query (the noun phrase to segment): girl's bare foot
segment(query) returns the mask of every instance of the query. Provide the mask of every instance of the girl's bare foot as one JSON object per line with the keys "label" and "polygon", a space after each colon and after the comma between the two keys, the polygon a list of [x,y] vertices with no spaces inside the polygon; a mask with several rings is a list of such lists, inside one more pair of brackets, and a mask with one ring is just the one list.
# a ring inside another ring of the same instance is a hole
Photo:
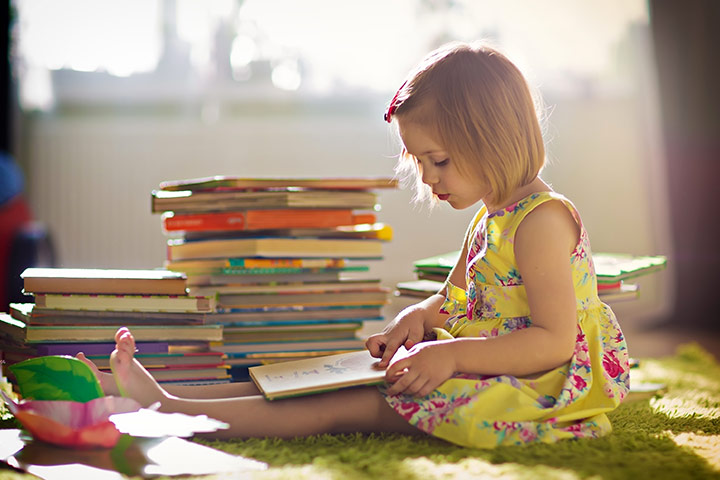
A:
{"label": "girl's bare foot", "polygon": [[146,408],[156,402],[161,402],[168,398],[168,394],[160,386],[150,374],[133,356],[136,350],[134,338],[128,328],[122,327],[115,334],[116,346],[110,357],[110,364],[117,387],[122,396],[133,398]]}
{"label": "girl's bare foot", "polygon": [[120,391],[111,373],[101,372],[94,362],[87,358],[83,352],[79,352],[75,357],[90,367],[98,380],[105,395],[110,396],[120,396]]}

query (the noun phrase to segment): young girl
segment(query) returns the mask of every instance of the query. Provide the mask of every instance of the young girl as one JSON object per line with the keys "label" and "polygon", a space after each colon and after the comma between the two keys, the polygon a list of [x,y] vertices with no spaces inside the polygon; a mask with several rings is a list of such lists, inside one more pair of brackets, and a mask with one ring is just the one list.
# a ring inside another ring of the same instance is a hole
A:
{"label": "young girl", "polygon": [[[441,292],[402,311],[384,330],[366,340],[367,349],[387,367],[386,386],[360,388],[272,402],[264,400],[252,383],[235,383],[205,387],[161,387],[134,358],[135,347],[131,333],[123,327],[116,335],[117,347],[111,358],[113,375],[97,372],[106,393],[129,395],[145,405],[160,401],[162,411],[207,415],[230,424],[220,437],[294,436],[346,432],[424,432],[464,446],[480,448],[608,434],[610,425],[605,413],[617,407],[628,390],[628,355],[622,333],[610,308],[599,301],[588,237],[573,203],[554,191],[538,176],[545,158],[541,132],[530,90],[519,70],[499,52],[486,46],[452,43],[429,54],[411,74],[392,100],[384,118],[397,124],[403,145],[399,169],[417,179],[418,197],[430,196],[461,210],[483,202],[466,233],[461,254]],[[409,349],[409,356],[391,363],[392,356],[402,344]]]}

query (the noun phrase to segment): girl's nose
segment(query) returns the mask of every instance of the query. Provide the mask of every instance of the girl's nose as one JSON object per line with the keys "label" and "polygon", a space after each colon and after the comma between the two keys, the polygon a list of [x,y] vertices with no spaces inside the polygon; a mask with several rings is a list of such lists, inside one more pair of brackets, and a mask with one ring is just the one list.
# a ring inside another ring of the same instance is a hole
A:
{"label": "girl's nose", "polygon": [[424,167],[422,170],[422,174],[421,179],[424,184],[429,185],[433,185],[439,182],[439,177],[437,173],[437,169],[432,167]]}

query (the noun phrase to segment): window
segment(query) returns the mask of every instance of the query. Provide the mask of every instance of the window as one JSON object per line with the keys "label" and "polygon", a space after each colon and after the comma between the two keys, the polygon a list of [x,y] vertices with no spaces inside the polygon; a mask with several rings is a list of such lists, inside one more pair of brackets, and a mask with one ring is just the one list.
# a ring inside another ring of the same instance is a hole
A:
{"label": "window", "polygon": [[623,45],[634,25],[648,26],[647,2],[639,0],[596,0],[589,2],[562,0],[531,2],[520,0],[366,0],[349,3],[327,0],[15,0],[16,21],[14,63],[19,82],[21,105],[25,110],[47,110],[63,104],[110,104],[125,105],[174,104],[212,98],[219,102],[294,98],[351,96],[359,92],[393,92],[409,69],[425,52],[446,41],[486,38],[501,46],[536,85],[586,88],[589,82],[623,82]]}

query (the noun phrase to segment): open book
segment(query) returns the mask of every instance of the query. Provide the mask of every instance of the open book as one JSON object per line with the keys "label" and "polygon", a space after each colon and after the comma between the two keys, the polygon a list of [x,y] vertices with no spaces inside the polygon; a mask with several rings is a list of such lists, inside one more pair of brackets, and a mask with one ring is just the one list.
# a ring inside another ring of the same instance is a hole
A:
{"label": "open book", "polygon": [[[279,363],[250,367],[249,372],[252,379],[260,390],[268,400],[321,393],[350,387],[380,384],[384,382],[385,370],[377,367],[379,359],[372,357],[368,350],[353,352]],[[401,346],[392,360],[397,359],[407,355],[407,350]]]}

